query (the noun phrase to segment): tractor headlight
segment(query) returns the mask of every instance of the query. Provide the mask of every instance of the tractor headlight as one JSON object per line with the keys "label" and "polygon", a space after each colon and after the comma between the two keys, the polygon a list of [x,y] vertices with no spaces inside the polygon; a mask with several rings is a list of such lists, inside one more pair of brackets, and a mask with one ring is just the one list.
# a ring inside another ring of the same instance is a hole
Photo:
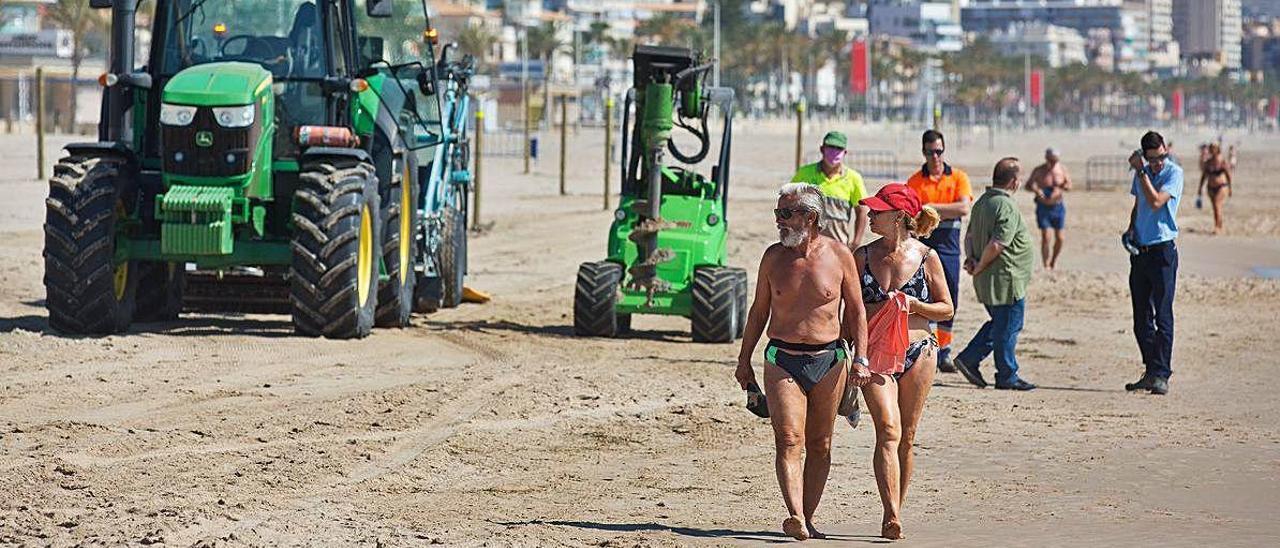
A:
{"label": "tractor headlight", "polygon": [[227,128],[237,128],[248,127],[253,123],[255,115],[255,104],[231,107],[216,107],[212,109],[215,119],[220,126]]}
{"label": "tractor headlight", "polygon": [[190,125],[193,120],[196,113],[197,107],[193,106],[178,105],[165,103],[161,106],[159,119],[162,124],[172,126],[185,126]]}
{"label": "tractor headlight", "polygon": [[621,209],[617,209],[614,213],[615,220],[622,221],[626,219],[626,212]]}

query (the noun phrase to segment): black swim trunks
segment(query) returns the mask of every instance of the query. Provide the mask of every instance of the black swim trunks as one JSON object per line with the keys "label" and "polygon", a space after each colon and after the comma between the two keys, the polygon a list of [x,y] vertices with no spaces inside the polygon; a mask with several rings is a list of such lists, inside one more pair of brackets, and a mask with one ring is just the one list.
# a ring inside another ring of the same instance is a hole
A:
{"label": "black swim trunks", "polygon": [[[845,353],[839,340],[819,345],[792,343],[771,338],[765,350],[765,357],[768,362],[777,365],[789,374],[800,386],[806,394],[822,380],[831,368],[845,360]],[[817,352],[814,354],[792,353],[794,352]]]}

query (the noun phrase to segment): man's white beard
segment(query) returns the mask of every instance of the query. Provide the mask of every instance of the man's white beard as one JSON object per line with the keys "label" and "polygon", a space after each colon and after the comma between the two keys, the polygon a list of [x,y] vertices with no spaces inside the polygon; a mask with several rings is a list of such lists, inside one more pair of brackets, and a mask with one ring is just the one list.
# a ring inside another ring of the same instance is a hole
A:
{"label": "man's white beard", "polygon": [[786,247],[793,248],[799,246],[808,237],[808,233],[807,229],[801,229],[797,230],[786,228],[780,228],[780,243]]}

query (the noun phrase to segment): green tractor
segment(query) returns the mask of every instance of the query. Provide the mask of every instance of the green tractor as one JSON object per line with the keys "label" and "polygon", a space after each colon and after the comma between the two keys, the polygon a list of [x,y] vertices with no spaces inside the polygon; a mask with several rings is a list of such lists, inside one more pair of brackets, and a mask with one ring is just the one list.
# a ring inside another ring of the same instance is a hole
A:
{"label": "green tractor", "polygon": [[364,338],[374,326],[407,326],[412,312],[456,305],[461,298],[466,252],[468,63],[448,60],[446,47],[438,62],[424,0],[157,0],[151,3],[152,41],[144,66],[135,68],[134,34],[139,0],[91,0],[91,7],[112,9],[111,53],[97,142],[69,144],[50,181],[45,228],[45,287],[51,328],[70,335],[123,332],[132,322],[170,320],[185,309],[289,313],[298,334],[334,338]]}
{"label": "green tractor", "polygon": [[[693,341],[729,343],[741,336],[745,326],[748,278],[744,269],[726,266],[727,204],[734,95],[732,89],[706,86],[705,76],[714,64],[700,63],[688,49],[639,45],[633,53],[634,86],[627,92],[623,112],[623,149],[627,153],[622,171],[622,196],[608,235],[608,258],[579,266],[574,302],[574,328],[577,335],[613,337],[630,330],[632,314],[676,315],[691,318]],[[708,125],[712,106],[724,117],[717,158],[707,177],[689,167],[704,162],[712,149]],[[685,155],[671,136],[677,126],[697,140],[697,152]],[[664,163],[668,150],[680,165]],[[634,106],[636,122],[632,128],[631,113]]]}

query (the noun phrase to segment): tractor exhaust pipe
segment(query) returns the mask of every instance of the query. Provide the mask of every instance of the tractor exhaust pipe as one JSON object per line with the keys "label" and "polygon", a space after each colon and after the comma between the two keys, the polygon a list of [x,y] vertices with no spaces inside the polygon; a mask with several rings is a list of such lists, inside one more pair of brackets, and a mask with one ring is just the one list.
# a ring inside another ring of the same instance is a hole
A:
{"label": "tractor exhaust pipe", "polygon": [[[111,0],[109,3],[112,10],[112,32],[110,40],[110,59],[109,72],[121,78],[134,72],[134,48],[135,18],[139,0]],[[119,141],[123,136],[126,113],[129,107],[129,94],[133,91],[129,86],[118,85],[107,87],[106,114],[100,124],[99,135],[101,141]],[[95,4],[107,3],[102,0],[96,0]]]}

